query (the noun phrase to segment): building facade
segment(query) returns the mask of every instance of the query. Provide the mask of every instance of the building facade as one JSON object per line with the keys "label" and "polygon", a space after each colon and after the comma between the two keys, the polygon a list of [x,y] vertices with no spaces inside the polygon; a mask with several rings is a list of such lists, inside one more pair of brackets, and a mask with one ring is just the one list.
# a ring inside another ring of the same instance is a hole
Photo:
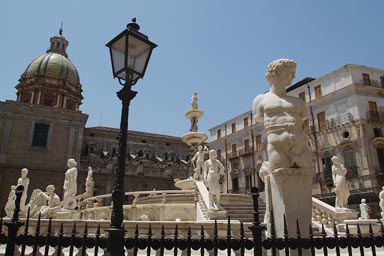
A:
{"label": "building facade", "polygon": [[[341,159],[348,171],[347,178],[351,191],[350,204],[358,204],[361,197],[373,202],[379,200],[377,196],[384,183],[384,139],[383,135],[384,123],[384,70],[359,65],[349,64],[316,79],[308,77],[286,89],[288,95],[298,97],[307,103],[308,119],[303,126],[313,158],[314,177],[313,182],[313,195],[329,201],[334,200],[333,185],[331,167],[331,158],[335,155]],[[228,177],[228,191],[247,193],[251,185],[262,186],[257,176],[262,161],[267,160],[265,135],[262,124],[252,124],[252,112],[249,111],[210,129],[210,147],[219,151],[223,162],[227,163]]]}
{"label": "building facade", "polygon": [[[79,73],[68,57],[67,50],[69,43],[63,36],[61,28],[59,34],[54,36],[50,40],[50,46],[46,53],[34,59],[22,74],[16,87],[17,100],[0,101],[0,205],[4,205],[8,197],[11,185],[16,185],[22,168],[28,168],[30,181],[28,196],[37,188],[42,189],[51,184],[55,185],[57,194],[62,197],[64,177],[67,159],[74,158],[78,164],[78,194],[83,193],[88,167],[92,167],[94,171],[95,194],[110,194],[114,185],[114,176],[117,159],[119,129],[104,127],[96,127],[86,128],[88,115],[79,111],[83,99]],[[125,186],[126,191],[162,189],[174,189],[174,179],[188,177],[190,170],[188,166],[189,148],[177,137],[134,131],[128,131],[126,171]]]}

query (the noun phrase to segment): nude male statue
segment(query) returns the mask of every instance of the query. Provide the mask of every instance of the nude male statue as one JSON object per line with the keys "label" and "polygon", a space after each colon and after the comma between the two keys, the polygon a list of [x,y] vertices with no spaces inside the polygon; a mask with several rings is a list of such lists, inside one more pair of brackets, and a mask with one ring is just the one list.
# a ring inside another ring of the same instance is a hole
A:
{"label": "nude male statue", "polygon": [[270,84],[270,91],[255,98],[253,102],[253,116],[255,122],[264,122],[264,125],[267,138],[267,148],[269,167],[272,172],[280,171],[283,168],[312,168],[311,155],[307,147],[307,142],[302,130],[302,123],[307,117],[307,113],[305,103],[299,98],[288,96],[286,93],[286,88],[295,77],[296,64],[293,60],[281,59],[273,62],[267,67],[267,79]]}
{"label": "nude male statue", "polygon": [[[218,210],[220,201],[220,187],[219,180],[220,182],[220,177],[225,175],[224,170],[226,169],[225,168],[222,163],[218,160],[217,159],[217,154],[215,150],[210,150],[209,153],[209,158],[205,163],[205,168],[207,172],[204,176],[208,184],[209,192],[209,209],[212,210]],[[214,200],[214,194],[215,195],[215,199],[217,200]]]}
{"label": "nude male statue", "polygon": [[[311,222],[311,218],[312,200],[311,196],[312,188],[312,157],[307,143],[307,139],[303,132],[302,125],[307,118],[307,113],[305,103],[299,98],[288,96],[286,92],[286,87],[290,85],[295,76],[296,62],[286,59],[280,59],[274,61],[268,65],[266,76],[270,86],[269,92],[256,96],[253,102],[253,116],[255,123],[264,123],[267,145],[268,164],[266,163],[260,175],[265,177],[268,196],[267,208],[272,210],[272,214],[269,218],[274,220],[276,237],[284,237],[284,220],[286,220],[289,235],[296,235],[296,220],[299,219],[299,223],[302,228],[302,236],[306,238],[309,234],[306,228]],[[268,233],[271,234],[270,226],[268,226]],[[295,256],[295,251],[290,253]]]}
{"label": "nude male statue", "polygon": [[206,169],[205,171],[204,161],[204,157],[207,152],[208,154],[208,149],[206,145],[204,147],[200,145],[198,146],[198,150],[192,159],[192,163],[195,171],[194,178],[197,180],[203,179],[203,176],[205,175]]}

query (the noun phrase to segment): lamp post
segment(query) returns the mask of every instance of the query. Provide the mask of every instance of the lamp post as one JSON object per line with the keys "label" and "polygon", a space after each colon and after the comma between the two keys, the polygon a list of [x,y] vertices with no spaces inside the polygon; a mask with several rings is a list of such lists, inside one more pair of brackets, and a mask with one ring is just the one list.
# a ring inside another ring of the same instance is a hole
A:
{"label": "lamp post", "polygon": [[128,122],[129,106],[132,99],[136,96],[137,92],[132,90],[132,86],[136,84],[137,80],[143,77],[145,73],[152,51],[157,45],[151,42],[146,35],[139,32],[140,27],[136,22],[136,18],[133,18],[131,23],[128,24],[126,29],[106,44],[110,51],[113,74],[114,78],[118,78],[119,83],[123,86],[121,90],[117,92],[117,96],[122,102],[122,106],[120,126],[118,163],[116,169],[115,187],[112,193],[112,198],[113,204],[110,229],[106,230],[110,233],[106,255],[119,256],[124,254],[124,239],[125,231],[123,227],[123,206],[125,193],[124,186],[125,167],[127,147],[127,138]]}

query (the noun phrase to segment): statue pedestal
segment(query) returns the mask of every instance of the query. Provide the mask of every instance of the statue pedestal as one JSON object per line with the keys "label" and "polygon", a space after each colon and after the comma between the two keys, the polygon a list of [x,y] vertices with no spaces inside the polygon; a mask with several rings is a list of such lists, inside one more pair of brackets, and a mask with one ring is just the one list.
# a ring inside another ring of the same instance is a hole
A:
{"label": "statue pedestal", "polygon": [[[284,238],[284,217],[285,215],[289,237],[296,237],[297,231],[297,227],[296,223],[298,219],[300,228],[302,238],[309,237],[309,225],[311,224],[312,210],[312,170],[309,168],[279,168],[279,169],[272,171],[272,175],[270,175],[270,200],[273,212],[275,227],[275,231],[276,237]],[[271,234],[270,230],[267,234]]]}

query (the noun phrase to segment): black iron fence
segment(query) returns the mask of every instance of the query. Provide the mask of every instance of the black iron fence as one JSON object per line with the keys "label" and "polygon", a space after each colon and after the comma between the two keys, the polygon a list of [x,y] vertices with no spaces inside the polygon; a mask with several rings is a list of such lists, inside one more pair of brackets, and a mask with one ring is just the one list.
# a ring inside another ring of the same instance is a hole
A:
{"label": "black iron fence", "polygon": [[[136,226],[133,236],[126,236],[124,246],[128,255],[205,255],[206,251],[211,255],[225,254],[230,255],[265,255],[266,250],[272,255],[282,254],[289,255],[293,252],[297,255],[341,255],[342,251],[346,255],[378,255],[377,250],[381,250],[380,254],[383,255],[384,233],[384,228],[381,224],[381,233],[375,236],[371,224],[369,228],[369,233],[364,235],[357,224],[357,234],[352,235],[347,224],[344,235],[339,235],[335,223],[332,236],[327,235],[324,226],[316,233],[309,226],[309,238],[302,237],[298,220],[296,236],[289,237],[285,223],[284,228],[284,237],[277,238],[274,231],[274,222],[271,223],[270,237],[264,237],[264,226],[259,222],[258,189],[254,187],[251,191],[254,205],[254,222],[246,228],[241,222],[239,235],[232,236],[230,216],[229,218],[225,236],[219,231],[217,221],[214,225],[213,234],[208,235],[202,224],[199,236],[193,235],[189,226],[185,235],[180,235],[177,223],[172,234],[166,234],[163,225],[159,234],[153,234],[151,224],[144,232]],[[22,223],[18,217],[20,200],[23,189],[22,185],[16,188],[16,197],[14,214],[12,220],[4,221],[1,217],[0,224],[0,246],[5,247],[5,255],[64,255],[63,251],[65,250],[65,255],[102,255],[104,250],[107,246],[108,239],[103,235],[99,225],[95,233],[90,234],[86,224],[83,230],[78,230],[74,224],[71,232],[65,234],[62,222],[58,233],[52,232],[52,220],[50,219],[45,233],[40,233],[41,221],[40,215],[33,232],[29,233],[30,223],[29,215]],[[249,229],[253,235],[245,235]]]}

